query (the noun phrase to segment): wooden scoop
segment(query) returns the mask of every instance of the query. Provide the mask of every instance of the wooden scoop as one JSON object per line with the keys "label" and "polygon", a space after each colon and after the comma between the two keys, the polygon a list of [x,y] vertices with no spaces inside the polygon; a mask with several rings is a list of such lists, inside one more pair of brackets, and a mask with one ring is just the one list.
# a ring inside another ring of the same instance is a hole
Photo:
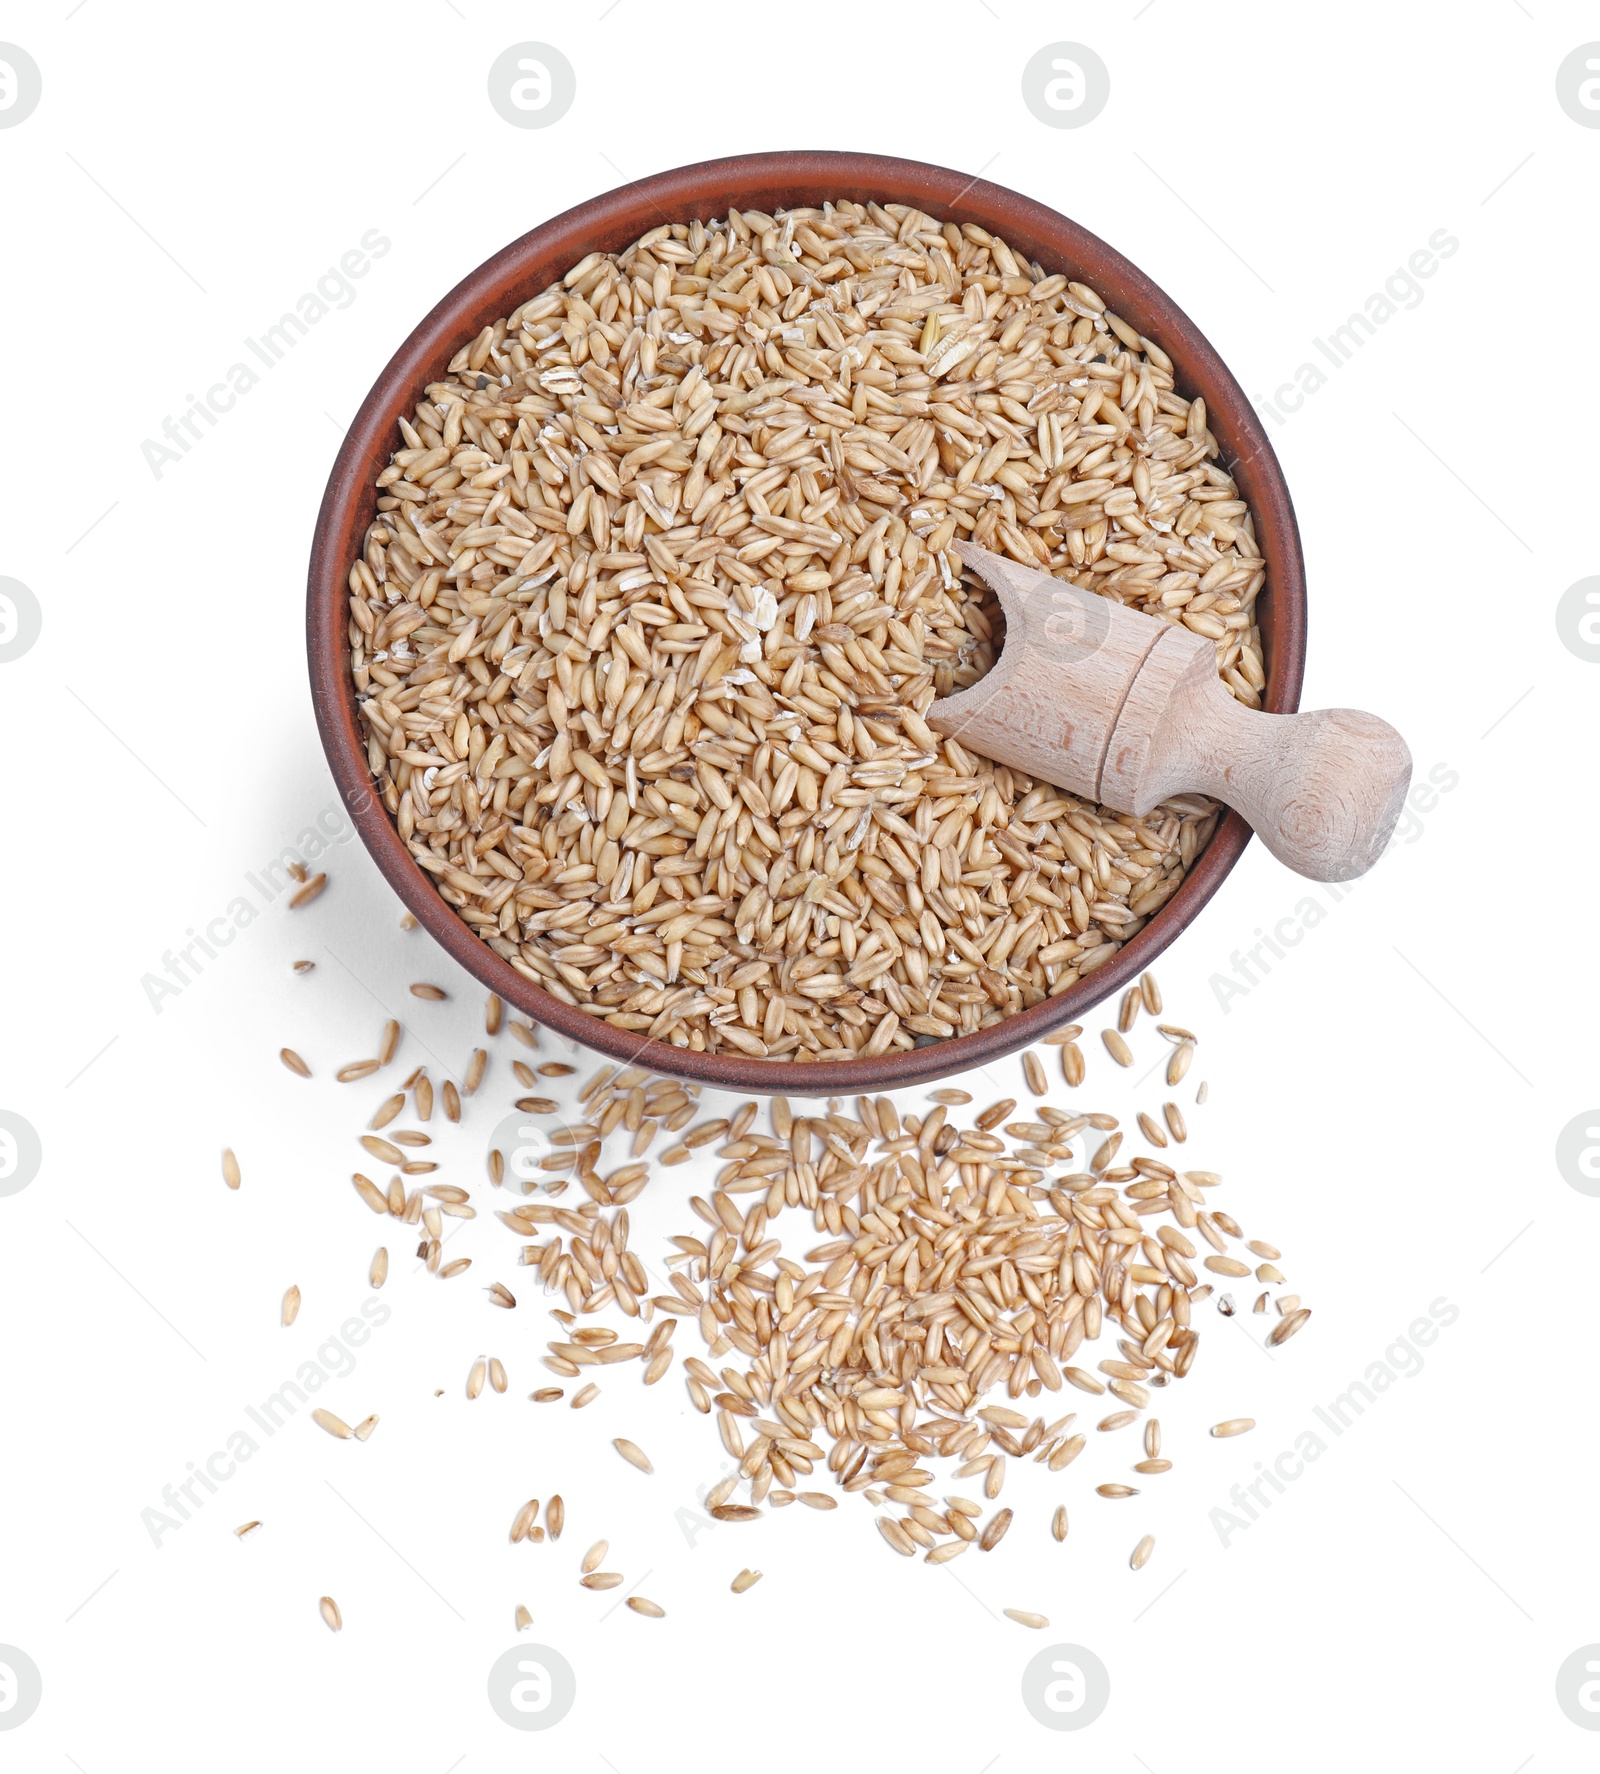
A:
{"label": "wooden scoop", "polygon": [[1198,791],[1240,811],[1273,854],[1299,874],[1320,881],[1347,881],[1369,870],[1389,842],[1410,780],[1411,756],[1400,734],[1374,715],[1350,709],[1330,709],[1285,716],[1248,711],[1222,685],[1211,640],[968,543],[956,543],[955,550],[996,591],[1008,626],[1002,656],[978,683],[929,707],[927,725],[976,752],[1120,812],[1143,816],[1171,795]]}

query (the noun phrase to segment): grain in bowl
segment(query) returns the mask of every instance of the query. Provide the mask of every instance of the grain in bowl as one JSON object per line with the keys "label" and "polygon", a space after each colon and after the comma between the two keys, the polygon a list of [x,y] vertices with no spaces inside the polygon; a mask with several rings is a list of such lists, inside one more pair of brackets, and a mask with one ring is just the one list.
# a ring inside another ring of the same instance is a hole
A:
{"label": "grain in bowl", "polygon": [[377,513],[350,576],[350,657],[372,771],[402,840],[475,934],[542,989],[613,1026],[694,1049],[800,1059],[867,1057],[979,1029],[1064,990],[1110,958],[1174,892],[1219,818],[1213,802],[1179,796],[1142,820],[1120,815],[967,753],[923,723],[930,701],[976,680],[998,652],[998,611],[948,547],[960,535],[1207,635],[1231,692],[1254,707],[1265,679],[1254,605],[1266,577],[1250,514],[1218,457],[1203,405],[1175,391],[1169,358],[1083,286],[1016,257],[998,236],[903,206],[845,203],[657,227],[621,254],[593,254],[460,350],[401,427],[403,445],[378,478]]}

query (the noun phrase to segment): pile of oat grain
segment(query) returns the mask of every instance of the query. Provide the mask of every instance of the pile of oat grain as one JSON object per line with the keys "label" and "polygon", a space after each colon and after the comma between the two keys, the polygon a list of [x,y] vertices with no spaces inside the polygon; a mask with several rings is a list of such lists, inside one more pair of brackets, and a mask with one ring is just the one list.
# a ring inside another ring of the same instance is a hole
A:
{"label": "pile of oat grain", "polygon": [[[1061,1474],[1095,1442],[1104,1453],[1061,1485],[1110,1503],[1132,1500],[1173,1467],[1157,1412],[1161,1391],[1190,1373],[1201,1346],[1199,1311],[1220,1280],[1258,1286],[1252,1310],[1269,1322],[1267,1345],[1286,1343],[1312,1316],[1277,1265],[1281,1255],[1215,1204],[1218,1175],[1183,1164],[1190,1128],[1174,1093],[1188,1078],[1199,1037],[1163,1016],[1161,992],[1148,973],[1126,993],[1100,1044],[1119,1068],[1137,1067],[1146,1024],[1166,1043],[1163,1102],[1137,1112],[1128,1128],[1107,1112],[1065,1107],[1088,1079],[1076,1024],[1020,1057],[1031,1113],[1007,1097],[971,1114],[967,1090],[940,1086],[916,1110],[881,1097],[819,1103],[803,1114],[774,1096],[763,1129],[757,1101],[703,1119],[697,1086],[605,1064],[578,1088],[571,1108],[542,1093],[576,1068],[540,1055],[540,1032],[488,998],[484,1034],[510,1034],[530,1058],[509,1057],[517,1115],[542,1125],[549,1150],[530,1171],[491,1142],[485,1162],[528,1285],[558,1298],[542,1364],[557,1378],[528,1394],[534,1404],[587,1408],[631,1369],[651,1388],[680,1364],[692,1407],[715,1421],[731,1467],[702,1500],[719,1522],[755,1522],[786,1504],[833,1511],[841,1493],[863,1495],[888,1546],[934,1565],[997,1547],[1013,1526],[1012,1506],[997,1506],[1011,1466],[1025,1460]],[[422,1065],[376,1107],[357,1139],[366,1158],[394,1168],[385,1188],[357,1172],[354,1187],[372,1213],[418,1229],[417,1258],[443,1281],[471,1270],[470,1256],[442,1260],[446,1219],[476,1220],[470,1188],[434,1180],[433,1110],[458,1123],[499,1065],[475,1046],[458,1075],[435,1085]],[[721,1163],[712,1188],[688,1202],[705,1229],[671,1237],[664,1292],[633,1246],[629,1207],[652,1180],[651,1158],[670,1168],[711,1147]],[[560,1493],[520,1504],[510,1526],[512,1543],[559,1541],[568,1509]],[[336,1067],[337,1082],[360,1085],[396,1060],[406,1033],[393,1018],[380,1030],[375,1056]],[[468,1399],[511,1390],[511,1374],[497,1355],[479,1355],[465,1379]],[[583,1557],[577,1582],[590,1590],[622,1585],[601,1539]],[[375,1412],[354,1426],[320,1406],[311,1419],[338,1441],[367,1442],[380,1423]],[[515,1311],[526,1288],[495,1279],[485,1288],[488,1306]],[[932,1489],[941,1459],[987,1500]],[[646,1476],[656,1469],[637,1441],[613,1436],[618,1456]],[[707,1358],[674,1347],[678,1319],[693,1320]],[[1236,1415],[1210,1426],[1219,1441],[1252,1431],[1255,1420]],[[279,1299],[280,1324],[297,1322],[302,1289],[291,1284]],[[1156,1539],[1142,1532],[1128,1558],[1134,1571],[1150,1563]],[[222,1153],[223,1182],[238,1191],[244,1171],[231,1147]],[[382,1289],[391,1267],[386,1246],[370,1260],[369,1285]],[[1068,1536],[1068,1503],[1057,1500],[1047,1525],[1057,1542]],[[1050,1623],[1036,1610],[1004,1608],[1007,1617],[1034,1630]],[[446,990],[417,981],[412,997],[439,1003]],[[314,1069],[285,1047],[290,1072],[309,1079]],[[1240,1309],[1225,1291],[1210,1308],[1230,1318]],[[661,1604],[638,1596],[634,1612],[663,1618]],[[615,1139],[627,1161],[606,1168],[606,1143]],[[1053,1046],[1062,1083],[1049,1078],[1042,1054]],[[761,1574],[743,1569],[731,1589],[743,1594]],[[618,1329],[597,1320],[612,1309],[634,1323]],[[338,1631],[338,1606],[324,1597],[323,1616]]]}
{"label": "pile of oat grain", "polygon": [[[1219,1279],[1261,1284],[1253,1310],[1276,1315],[1267,1342],[1281,1345],[1311,1317],[1276,1265],[1280,1254],[1210,1202],[1220,1177],[1175,1163],[1189,1132],[1175,1100],[1136,1117],[1141,1151],[1120,1161],[1125,1135],[1115,1117],[1039,1103],[1030,1118],[1005,1098],[957,1126],[968,1092],[942,1088],[930,1112],[903,1116],[886,1096],[797,1115],[784,1097],[773,1098],[770,1133],[756,1132],[756,1104],[701,1125],[687,1137],[698,1146],[722,1139],[717,1189],[690,1202],[708,1231],[674,1238],[672,1292],[642,1299],[614,1285],[629,1235],[625,1209],[606,1217],[597,1123],[576,1130],[585,1148],[549,1161],[550,1172],[575,1173],[590,1199],[574,1209],[531,1200],[498,1216],[530,1242],[521,1255],[572,1308],[555,1314],[566,1325],[615,1303],[632,1315],[694,1318],[712,1361],[683,1358],[693,1406],[716,1417],[724,1447],[739,1467],[708,1494],[708,1508],[725,1519],[753,1519],[761,1503],[834,1507],[831,1496],[802,1487],[817,1466],[880,1508],[879,1531],[896,1550],[942,1564],[974,1544],[989,1551],[1010,1527],[1009,1507],[980,1524],[976,1501],[934,1497],[929,1459],[958,1459],[953,1477],[976,1479],[990,1501],[1000,1496],[1009,1460],[1029,1459],[1060,1472],[1082,1453],[1089,1437],[1143,1425],[1137,1484],[1109,1481],[1094,1488],[1104,1500],[1136,1498],[1145,1479],[1170,1470],[1152,1408],[1161,1389],[1190,1373],[1201,1343],[1194,1314]],[[607,1360],[648,1360],[654,1380],[671,1364],[670,1334],[658,1326],[648,1343],[618,1344],[613,1332],[569,1332],[550,1344],[544,1365],[565,1376]],[[1123,1066],[1134,1062],[1125,1035],[1142,1011],[1159,1015],[1160,995],[1150,975],[1123,997],[1118,1029],[1104,1031],[1105,1048]],[[1163,1022],[1169,1089],[1184,1079],[1197,1038],[1183,1027]],[[787,1209],[801,1209],[823,1242],[789,1256],[776,1224]],[[603,1067],[584,1089],[590,1102],[642,1088],[636,1076]],[[1056,1039],[1069,1089],[1085,1077],[1075,1026]],[[1053,1093],[1034,1053],[1023,1077],[1037,1098]],[[1239,1417],[1213,1427],[1223,1439],[1254,1426]],[[1081,1422],[1073,1394],[1106,1400]],[[1114,1351],[1094,1348],[1111,1331]],[[1135,1569],[1151,1554],[1141,1540]]]}
{"label": "pile of oat grain", "polygon": [[410,850],[475,933],[546,991],[618,1026],[684,1046],[799,1059],[878,1053],[991,1025],[1103,964],[1171,895],[1215,824],[1211,802],[1179,797],[1142,820],[1111,813],[938,740],[921,719],[932,699],[974,681],[994,659],[998,611],[948,548],[964,537],[1207,635],[1233,694],[1253,706],[1265,679],[1253,608],[1265,576],[1250,514],[1220,466],[1203,405],[1174,390],[1170,361],[1085,288],[1019,259],[999,238],[897,205],[843,204],[658,227],[620,255],[595,254],[463,349],[402,428],[351,588],[351,659],[373,772]]}

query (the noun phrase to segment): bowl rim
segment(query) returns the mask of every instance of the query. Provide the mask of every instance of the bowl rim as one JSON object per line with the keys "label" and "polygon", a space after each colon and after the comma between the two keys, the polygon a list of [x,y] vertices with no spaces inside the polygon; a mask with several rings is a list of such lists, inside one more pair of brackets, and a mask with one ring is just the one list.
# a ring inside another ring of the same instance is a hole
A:
{"label": "bowl rim", "polygon": [[389,460],[397,423],[465,341],[561,276],[589,252],[617,250],[659,223],[707,219],[735,207],[769,211],[841,199],[911,204],[941,219],[983,226],[1044,267],[1087,283],[1171,358],[1179,385],[1203,393],[1213,434],[1257,521],[1257,541],[1269,573],[1261,605],[1269,713],[1291,713],[1298,707],[1306,645],[1305,568],[1292,500],[1265,427],[1219,354],[1187,314],[1141,270],[1089,230],[1032,198],[953,169],[871,153],[801,150],[725,158],[667,170],[587,200],[530,230],[467,274],[414,328],[374,382],[337,451],[317,518],[307,576],[307,652],[314,712],[330,770],[369,855],[418,923],[470,974],[527,1017],[612,1059],[730,1091],[816,1096],[915,1086],[1006,1057],[1081,1015],[1141,973],[1200,914],[1253,835],[1241,815],[1229,810],[1173,897],[1114,956],[1066,991],[978,1031],[867,1059],[783,1063],[741,1054],[700,1052],[618,1028],[546,993],[487,946],[441,897],[409,851],[374,789],[348,664],[348,574],[376,505],[375,476]]}

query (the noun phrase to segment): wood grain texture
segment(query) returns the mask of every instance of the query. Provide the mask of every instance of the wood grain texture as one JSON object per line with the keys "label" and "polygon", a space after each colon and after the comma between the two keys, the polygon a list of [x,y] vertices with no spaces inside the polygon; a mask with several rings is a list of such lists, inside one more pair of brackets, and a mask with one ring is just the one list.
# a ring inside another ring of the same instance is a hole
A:
{"label": "wood grain texture", "polygon": [[1382,718],[1356,709],[1333,708],[1280,716],[1251,712],[1230,696],[1213,671],[1186,684],[1186,694],[1172,699],[1153,742],[1141,799],[1151,807],[1177,790],[1164,785],[1176,781],[1214,796],[1240,812],[1271,852],[1295,873],[1322,882],[1346,882],[1370,870],[1390,842],[1411,779],[1412,759],[1402,736]]}
{"label": "wood grain texture", "polygon": [[1376,716],[1345,708],[1286,715],[1247,710],[1221,683],[1211,640],[968,543],[955,549],[994,588],[1007,620],[1005,644],[995,667],[973,686],[930,707],[927,724],[975,751],[1124,813],[1143,816],[1172,795],[1199,791],[1222,801],[1244,817],[1276,857],[1302,876],[1323,881],[1348,881],[1369,869],[1389,842],[1410,780],[1411,758],[1402,736]]}
{"label": "wood grain texture", "polygon": [[1006,620],[1006,639],[1000,658],[977,684],[931,705],[927,724],[971,750],[1098,802],[1102,772],[1115,719],[1164,626],[1150,619],[1120,620],[1131,614],[1113,601],[964,541],[952,547],[995,591]]}

